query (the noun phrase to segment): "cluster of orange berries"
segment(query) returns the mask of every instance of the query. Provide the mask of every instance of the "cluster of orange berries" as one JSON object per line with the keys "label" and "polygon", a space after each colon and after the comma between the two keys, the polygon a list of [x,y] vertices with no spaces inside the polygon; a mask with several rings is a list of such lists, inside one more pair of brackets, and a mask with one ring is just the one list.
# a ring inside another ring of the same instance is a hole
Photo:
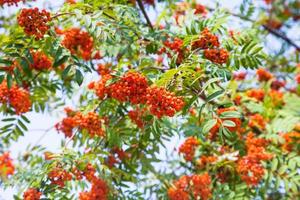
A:
{"label": "cluster of orange berries", "polygon": [[271,87],[273,90],[278,90],[286,85],[286,82],[281,80],[277,80],[277,79],[273,81],[272,80]]}
{"label": "cluster of orange berries", "polygon": [[55,126],[57,130],[58,131],[62,131],[65,135],[67,137],[71,137],[73,132],[73,128],[77,128],[81,130],[86,130],[90,136],[91,137],[97,136],[101,137],[105,136],[105,132],[102,127],[106,120],[100,117],[94,112],[90,112],[85,115],[84,116],[81,112],[77,112],[67,108],[65,110],[67,114],[67,117],[62,120],[61,122],[56,124]]}
{"label": "cluster of orange berries", "polygon": [[25,9],[22,9],[20,14],[17,19],[18,19],[18,24],[22,27],[24,28],[24,32],[28,35],[34,35],[36,39],[42,39],[45,34],[49,29],[50,28],[47,24],[51,19],[50,13],[45,10],[41,10],[41,11],[37,8],[27,8],[29,9],[23,8]]}
{"label": "cluster of orange berries", "polygon": [[207,200],[211,198],[212,194],[210,185],[212,181],[208,173],[203,173],[205,174],[196,174],[189,176],[183,176],[178,179],[178,180],[174,182],[173,186],[168,189],[168,196],[170,200],[189,200],[190,198],[190,193],[194,200],[195,199],[200,199]]}
{"label": "cluster of orange berries", "polygon": [[272,103],[276,108],[276,106],[280,106],[284,104],[283,93],[279,91],[275,90],[272,89],[269,93],[269,96],[272,102]]}
{"label": "cluster of orange berries", "polygon": [[117,147],[116,147],[111,150],[111,154],[108,157],[106,161],[107,166],[110,168],[114,167],[114,165],[122,161],[130,156],[130,154],[129,154],[122,149]]}
{"label": "cluster of orange berries", "polygon": [[26,190],[23,194],[23,200],[40,200],[42,193],[36,189],[34,188],[30,188]]}
{"label": "cluster of orange berries", "polygon": [[195,10],[194,14],[202,14],[204,17],[207,13],[207,11],[205,6],[201,4],[196,4],[195,6]]}
{"label": "cluster of orange berries", "polygon": [[105,181],[99,178],[94,178],[96,179],[93,179],[91,183],[92,183],[92,187],[91,187],[90,191],[86,192],[81,192],[79,198],[79,200],[106,200],[108,199],[108,195],[109,189]]}
{"label": "cluster of orange berries", "polygon": [[192,45],[192,49],[198,49],[198,48],[202,49],[206,49],[215,47],[219,47],[220,45],[220,43],[218,37],[210,32],[208,28],[205,28],[201,33],[200,38],[193,42]]}
{"label": "cluster of orange berries", "polygon": [[6,177],[13,174],[15,169],[15,168],[9,153],[7,152],[6,152],[1,155],[0,156],[0,177]]}
{"label": "cluster of orange berries", "polygon": [[204,56],[209,60],[215,63],[221,64],[226,63],[229,57],[229,55],[228,51],[224,49],[220,49],[220,43],[218,37],[210,32],[208,28],[206,28],[201,32],[200,37],[200,38],[192,43],[192,48],[195,49],[199,48],[200,49],[204,49]]}
{"label": "cluster of orange berries", "polygon": [[8,88],[7,83],[8,82],[4,81],[0,84],[0,103],[8,104],[12,107],[14,108],[16,114],[20,114],[25,113],[29,111],[31,107],[31,104],[30,95],[28,91],[15,85],[14,85],[10,88]]}
{"label": "cluster of orange berries", "polygon": [[163,88],[155,87],[149,87],[147,90],[146,101],[147,99],[146,103],[149,107],[150,111],[150,113],[160,118],[165,115],[171,117],[175,115],[175,113],[181,110],[185,104],[181,97],[178,97],[174,95],[174,93],[168,91]]}
{"label": "cluster of orange berries", "polygon": [[238,73],[234,73],[233,76],[234,80],[241,81],[245,79],[247,74],[247,72],[240,72]]}
{"label": "cluster of orange berries", "polygon": [[184,105],[184,101],[181,97],[177,97],[174,93],[169,92],[163,88],[155,87],[149,87],[146,77],[139,73],[135,72],[128,72],[114,83],[106,87],[105,85],[107,81],[112,76],[108,75],[103,76],[101,80],[97,83],[93,82],[89,85],[89,88],[94,90],[97,96],[101,99],[106,95],[115,99],[121,102],[129,102],[134,105],[139,104],[145,104],[149,107],[150,113],[160,118],[165,115],[171,117],[177,112],[181,110]]}
{"label": "cluster of orange berries", "polygon": [[246,142],[247,155],[244,156],[240,158],[237,162],[237,171],[241,177],[242,180],[246,182],[248,186],[254,186],[258,184],[263,177],[265,172],[264,173],[264,168],[261,163],[261,161],[264,161],[269,160],[273,157],[272,155],[265,152],[265,147],[268,145],[269,141],[265,139],[261,138],[255,138],[253,133],[249,133],[247,137]]}
{"label": "cluster of orange berries", "polygon": [[17,6],[19,2],[25,2],[25,0],[0,0],[0,6],[2,6],[6,4],[9,6],[16,5]]}
{"label": "cluster of orange berries", "polygon": [[265,96],[265,93],[263,89],[251,89],[247,91],[246,94],[248,97],[256,99],[258,101],[263,101]]}
{"label": "cluster of orange berries", "polygon": [[106,182],[100,178],[99,178],[95,175],[96,171],[94,167],[90,164],[88,164],[85,169],[83,174],[90,183],[91,181],[92,186],[89,192],[81,192],[79,195],[79,200],[107,200],[108,198],[109,187],[108,186]]}
{"label": "cluster of orange berries", "polygon": [[205,59],[206,58],[211,61],[215,63],[222,64],[226,63],[229,57],[229,54],[227,50],[223,49],[205,49],[204,52]]}
{"label": "cluster of orange berries", "polygon": [[[87,192],[81,192],[79,195],[79,200],[107,200],[109,189],[105,181],[104,181],[96,176],[96,169],[89,163],[88,163],[83,170],[79,170],[76,166],[70,171],[72,172],[68,172],[64,169],[60,167],[57,167],[53,169],[48,173],[48,177],[51,182],[51,184],[56,185],[57,185],[62,188],[64,187],[67,181],[72,181],[73,177],[77,180],[82,180],[84,176],[85,177],[87,181],[91,182],[92,186],[91,191]],[[40,200],[42,193],[36,189],[32,188],[30,188],[24,192],[23,195],[24,200]]]}
{"label": "cluster of orange berries", "polygon": [[300,142],[300,133],[295,131],[287,133],[284,133],[282,137],[284,138],[285,142],[282,147],[283,149],[287,151],[292,151],[295,147],[296,149],[298,148],[299,150]]}
{"label": "cluster of orange berries", "polygon": [[148,85],[148,83],[146,77],[138,73],[134,72],[129,72],[124,75],[124,76],[120,78],[120,80],[110,86],[110,96],[115,99],[121,102],[124,102],[129,101],[132,105],[143,103],[147,102],[146,101],[146,96]]}
{"label": "cluster of orange berries", "polygon": [[[162,49],[160,49],[158,53],[161,54],[165,52],[166,52],[166,47],[176,54],[177,56],[177,58],[176,63],[179,64],[183,61],[184,57],[184,55],[185,49],[183,44],[183,40],[179,38],[174,38],[173,41],[167,40],[164,43],[165,48],[164,46]],[[169,52],[167,52],[168,57],[171,58],[172,58],[172,54]]]}
{"label": "cluster of orange berries", "polygon": [[48,177],[51,182],[51,184],[56,185],[57,185],[62,188],[63,187],[65,186],[65,182],[73,180],[72,179],[72,174],[63,169],[59,167],[57,167],[53,169],[48,173]]}
{"label": "cluster of orange berries", "polygon": [[208,156],[204,155],[200,157],[201,158],[197,160],[197,165],[199,168],[203,168],[207,165],[215,162],[215,160],[216,162],[218,158],[215,156]]}
{"label": "cluster of orange berries", "polygon": [[94,91],[96,95],[100,100],[104,99],[107,94],[108,96],[109,91],[109,87],[106,86],[107,81],[108,81],[113,77],[109,74],[105,75],[103,75],[101,79],[99,81],[95,82],[91,82],[88,86],[88,87],[90,90],[94,90]]}
{"label": "cluster of orange berries", "polygon": [[266,121],[263,117],[263,116],[257,113],[253,115],[252,114],[249,118],[249,120],[248,124],[250,128],[258,128],[262,130],[264,130],[266,127]]}
{"label": "cluster of orange berries", "polygon": [[140,129],[144,128],[145,124],[146,123],[142,120],[145,115],[146,109],[141,109],[137,108],[137,109],[129,111],[128,114],[129,118],[140,128],[142,128]]}
{"label": "cluster of orange berries", "polygon": [[88,60],[91,59],[94,44],[93,39],[88,32],[84,31],[79,28],[69,28],[71,29],[63,30],[64,31],[57,29],[56,33],[64,35],[64,37],[61,44],[71,52],[71,54],[76,55],[84,59],[84,60]]}
{"label": "cluster of orange berries", "polygon": [[33,63],[31,64],[31,68],[32,68],[39,71],[44,70],[49,70],[52,66],[52,60],[46,55],[42,52],[41,51],[37,51],[33,52],[33,51],[31,52],[33,59]]}
{"label": "cluster of orange berries", "polygon": [[268,81],[273,78],[273,75],[269,72],[262,68],[261,68],[257,70],[256,73],[258,75],[258,79],[260,82],[267,81]]}
{"label": "cluster of orange berries", "polygon": [[199,140],[197,138],[193,137],[189,137],[189,139],[188,137],[182,145],[181,145],[179,149],[179,153],[183,154],[185,159],[185,160],[190,161],[192,161],[195,155],[195,151],[196,149],[200,144]]}

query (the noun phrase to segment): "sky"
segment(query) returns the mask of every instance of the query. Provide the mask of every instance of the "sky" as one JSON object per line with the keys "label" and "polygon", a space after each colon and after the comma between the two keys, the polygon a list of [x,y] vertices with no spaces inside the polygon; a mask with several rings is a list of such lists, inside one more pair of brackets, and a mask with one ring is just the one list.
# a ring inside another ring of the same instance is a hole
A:
{"label": "sky", "polygon": [[[47,148],[47,150],[54,152],[58,151],[60,146],[61,141],[63,138],[62,134],[58,134],[53,127],[58,121],[64,117],[62,110],[58,110],[51,114],[44,113],[46,114],[29,113],[25,115],[30,119],[31,123],[28,127],[29,131],[22,137],[16,142],[12,143],[11,148],[11,154],[13,158],[16,158],[20,152],[25,152],[29,144],[38,144],[42,145]],[[38,0],[33,4],[36,6],[43,7],[48,6],[51,1],[51,6],[56,7],[62,4],[62,0],[50,1],[43,1]],[[14,188],[3,191],[0,187],[0,200],[13,200],[12,196],[15,192]],[[242,1],[239,0],[230,0],[232,1],[224,0],[220,0],[221,7],[225,7],[231,10]],[[175,142],[173,141],[167,144],[168,149],[173,149],[178,146],[181,141],[179,140]],[[16,8],[12,7],[8,8],[6,6],[3,10],[5,15],[16,11]],[[206,5],[213,5],[214,1],[208,0],[198,1]],[[152,20],[154,20],[156,16],[155,12],[153,10],[149,10],[149,15]],[[232,21],[231,28],[239,27],[239,23]],[[271,39],[274,46],[280,44],[271,38]],[[164,156],[165,152],[161,152],[161,156]],[[162,9],[158,6],[157,8],[158,11]],[[72,104],[72,102],[69,103]]]}

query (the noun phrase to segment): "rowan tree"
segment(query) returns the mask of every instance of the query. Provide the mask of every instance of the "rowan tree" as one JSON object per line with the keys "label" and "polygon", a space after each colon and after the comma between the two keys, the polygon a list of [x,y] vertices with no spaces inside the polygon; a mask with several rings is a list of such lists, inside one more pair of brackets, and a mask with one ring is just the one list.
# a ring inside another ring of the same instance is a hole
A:
{"label": "rowan tree", "polygon": [[[299,36],[300,2],[295,0],[238,1],[238,7],[229,8],[221,1],[212,2],[191,0],[180,1],[172,0],[67,0],[58,7],[44,4],[42,0],[0,0],[0,118],[0,166],[1,188],[15,187],[14,199],[34,200],[45,199],[113,200],[118,199],[167,199],[171,200],[248,199],[298,199],[300,195],[300,55]],[[31,122],[26,115],[30,113],[46,114],[64,109],[63,117],[52,128],[64,137],[58,150],[51,153],[33,138],[27,152],[19,152],[18,159],[10,156],[12,142],[19,141],[24,134],[32,134],[28,126]],[[76,98],[80,99],[74,103],[69,103]]]}

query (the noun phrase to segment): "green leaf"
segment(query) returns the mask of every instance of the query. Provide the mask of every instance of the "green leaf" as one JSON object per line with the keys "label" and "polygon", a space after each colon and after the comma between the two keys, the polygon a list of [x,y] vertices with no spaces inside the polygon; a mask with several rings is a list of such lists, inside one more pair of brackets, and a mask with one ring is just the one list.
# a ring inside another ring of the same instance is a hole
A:
{"label": "green leaf", "polygon": [[5,77],[4,75],[0,75],[0,85],[2,83]]}
{"label": "green leaf", "polygon": [[69,65],[63,70],[62,75],[62,79],[65,79],[68,75],[68,74],[71,69],[72,65]]}
{"label": "green leaf", "polygon": [[222,113],[221,112],[220,118],[241,118],[241,114],[239,112],[235,111],[227,111]]}
{"label": "green leaf", "polygon": [[7,84],[8,88],[11,88],[13,83],[13,79],[11,74],[7,74],[6,81],[7,79]]}
{"label": "green leaf", "polygon": [[210,120],[209,120],[203,125],[202,132],[206,134],[208,132],[209,132],[212,127],[214,127],[217,122],[217,119],[212,119]]}
{"label": "green leaf", "polygon": [[57,67],[61,65],[66,62],[69,58],[69,56],[65,55],[67,56],[63,56],[63,57],[59,59],[54,62],[53,67]]}
{"label": "green leaf", "polygon": [[233,121],[229,120],[225,120],[222,122],[223,126],[228,127],[235,127],[236,125]]}
{"label": "green leaf", "polygon": [[76,82],[77,82],[79,86],[82,84],[84,76],[83,78],[83,76],[80,70],[77,69],[75,75]]}
{"label": "green leaf", "polygon": [[217,91],[207,97],[206,102],[208,102],[212,101],[224,93],[225,90],[221,90]]}

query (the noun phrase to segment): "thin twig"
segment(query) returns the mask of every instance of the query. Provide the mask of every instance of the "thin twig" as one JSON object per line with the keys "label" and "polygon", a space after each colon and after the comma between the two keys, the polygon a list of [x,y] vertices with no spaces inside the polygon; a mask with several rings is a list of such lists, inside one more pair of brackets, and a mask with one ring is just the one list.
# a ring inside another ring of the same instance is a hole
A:
{"label": "thin twig", "polygon": [[57,14],[50,18],[54,19],[64,15],[77,15],[74,13],[59,13]]}
{"label": "thin twig", "polygon": [[153,27],[151,22],[146,12],[143,4],[141,0],[137,0],[137,2],[139,6],[139,7],[141,10],[146,20],[149,27],[153,30]]}
{"label": "thin twig", "polygon": [[[46,134],[54,128],[54,126],[49,127],[48,129],[44,130],[44,132],[38,139],[33,146],[33,148],[39,144],[42,139],[46,136]],[[37,130],[32,130],[35,131],[39,131]]]}

